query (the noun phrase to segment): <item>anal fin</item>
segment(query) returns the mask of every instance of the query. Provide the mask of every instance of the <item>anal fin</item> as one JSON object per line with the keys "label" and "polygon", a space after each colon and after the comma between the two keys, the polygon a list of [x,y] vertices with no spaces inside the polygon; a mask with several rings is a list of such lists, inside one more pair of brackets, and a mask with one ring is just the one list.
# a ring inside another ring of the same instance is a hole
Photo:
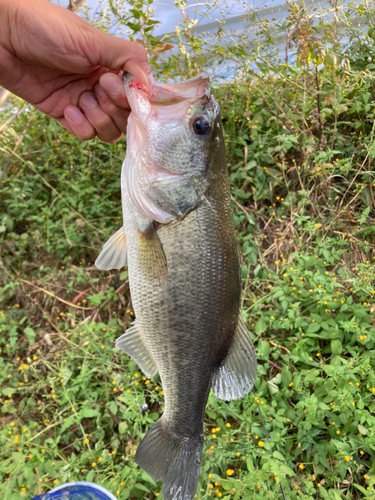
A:
{"label": "anal fin", "polygon": [[227,401],[241,398],[251,390],[257,377],[257,367],[256,352],[245,325],[243,321],[240,317],[230,350],[222,365],[215,371],[212,381],[212,389],[215,395],[219,398]]}
{"label": "anal fin", "polygon": [[144,374],[149,378],[153,377],[157,373],[158,369],[152,356],[143,339],[142,334],[135,320],[130,330],[129,328],[122,336],[118,338],[115,345],[131,357],[137,363]]}
{"label": "anal fin", "polygon": [[125,232],[122,226],[117,232],[113,234],[105,244],[102,251],[96,260],[95,264],[98,269],[105,270],[119,269],[127,265],[127,248]]}

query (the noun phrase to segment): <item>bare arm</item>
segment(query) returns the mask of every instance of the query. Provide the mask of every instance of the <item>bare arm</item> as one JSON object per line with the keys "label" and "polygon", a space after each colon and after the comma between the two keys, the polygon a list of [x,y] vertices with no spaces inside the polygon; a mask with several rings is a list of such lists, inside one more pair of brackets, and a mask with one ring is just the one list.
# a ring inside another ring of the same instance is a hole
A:
{"label": "bare arm", "polygon": [[150,71],[146,53],[142,45],[117,38],[94,28],[74,13],[43,0],[0,0],[0,85],[34,105],[38,109],[56,119],[66,128],[82,140],[90,139],[97,134],[102,141],[113,142],[119,140],[126,128],[127,119],[130,112],[121,81],[121,71],[128,71],[147,83],[147,76]]}

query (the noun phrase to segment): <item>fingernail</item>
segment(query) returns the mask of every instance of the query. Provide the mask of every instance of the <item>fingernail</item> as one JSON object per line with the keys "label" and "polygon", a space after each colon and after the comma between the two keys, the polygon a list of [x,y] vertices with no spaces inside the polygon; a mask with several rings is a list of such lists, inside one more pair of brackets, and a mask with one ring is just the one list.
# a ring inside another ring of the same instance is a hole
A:
{"label": "fingernail", "polygon": [[96,84],[94,89],[96,94],[100,97],[101,97],[106,94],[105,93],[101,87],[99,83]]}
{"label": "fingernail", "polygon": [[65,114],[68,119],[74,123],[80,123],[83,117],[83,114],[76,108],[72,106],[67,108],[66,107]]}
{"label": "fingernail", "polygon": [[92,109],[98,105],[98,102],[94,94],[90,92],[91,93],[87,92],[85,94],[84,92],[80,98],[80,102],[83,106],[84,108],[88,109]]}
{"label": "fingernail", "polygon": [[113,75],[108,75],[108,77],[104,78],[101,79],[101,83],[100,84],[105,93],[109,95],[114,95],[118,94],[121,88],[122,84],[120,80],[120,83],[118,77],[112,76]]}

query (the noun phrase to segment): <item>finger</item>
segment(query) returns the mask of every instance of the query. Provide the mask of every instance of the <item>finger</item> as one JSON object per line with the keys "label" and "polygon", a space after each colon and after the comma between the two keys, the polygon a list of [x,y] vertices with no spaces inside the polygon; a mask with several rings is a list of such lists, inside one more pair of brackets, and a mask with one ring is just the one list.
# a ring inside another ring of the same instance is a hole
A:
{"label": "finger", "polygon": [[125,109],[130,110],[130,108],[125,92],[124,86],[122,81],[122,77],[118,74],[110,73],[106,73],[100,77],[99,82],[101,88],[104,92],[115,105],[121,108]]}
{"label": "finger", "polygon": [[108,114],[113,120],[117,127],[121,132],[126,133],[127,122],[130,112],[128,109],[124,109],[118,106],[112,102],[110,98],[106,95],[98,83],[94,89],[98,100],[100,105],[104,112]]}
{"label": "finger", "polygon": [[95,129],[91,125],[83,113],[76,107],[71,105],[72,106],[67,106],[64,110],[64,117],[73,134],[77,136],[80,140],[88,140],[94,138],[96,134]]}
{"label": "finger", "polygon": [[74,134],[71,128],[67,122],[65,118],[59,118],[61,119],[57,119],[58,123],[64,127],[67,131],[74,135]]}
{"label": "finger", "polygon": [[121,70],[126,71],[138,78],[147,86],[148,75],[152,72],[148,60],[147,53],[144,47],[139,43],[127,41],[104,32],[100,32],[101,39],[99,44],[97,38],[98,36],[95,32],[95,41],[94,46],[98,47],[99,51],[97,63],[113,71],[117,71]]}
{"label": "finger", "polygon": [[86,117],[93,128],[95,129],[98,136],[102,141],[111,143],[116,142],[122,137],[122,132],[117,127],[111,117],[103,110],[95,96],[92,92],[84,92],[80,98],[80,106]]}

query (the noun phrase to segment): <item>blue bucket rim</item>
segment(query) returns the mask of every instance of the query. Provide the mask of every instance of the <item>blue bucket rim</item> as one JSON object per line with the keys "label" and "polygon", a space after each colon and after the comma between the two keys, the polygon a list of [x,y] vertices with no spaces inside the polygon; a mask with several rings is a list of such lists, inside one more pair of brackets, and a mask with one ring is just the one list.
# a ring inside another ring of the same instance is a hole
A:
{"label": "blue bucket rim", "polygon": [[107,495],[109,498],[109,500],[118,500],[113,494],[101,486],[98,485],[94,483],[84,482],[78,482],[80,481],[76,482],[66,483],[57,487],[52,490],[51,490],[47,493],[54,493],[59,491],[67,487],[74,486],[88,486]]}

